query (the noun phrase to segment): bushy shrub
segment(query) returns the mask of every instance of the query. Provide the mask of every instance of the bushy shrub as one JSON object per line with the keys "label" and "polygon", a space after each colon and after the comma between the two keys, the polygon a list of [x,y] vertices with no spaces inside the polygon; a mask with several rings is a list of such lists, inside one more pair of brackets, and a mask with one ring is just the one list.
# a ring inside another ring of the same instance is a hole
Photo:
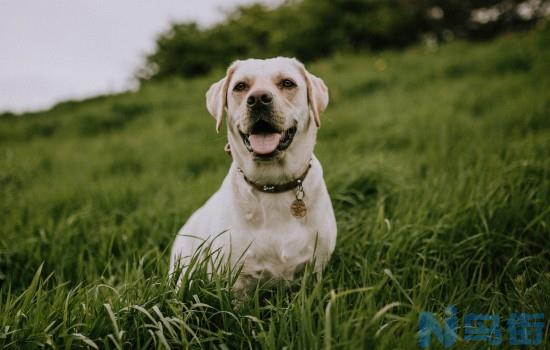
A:
{"label": "bushy shrub", "polygon": [[276,7],[257,4],[242,6],[229,13],[226,19],[214,26],[202,29],[195,23],[174,24],[157,38],[156,50],[146,58],[146,63],[137,75],[140,80],[159,79],[174,75],[191,77],[204,74],[215,68],[225,67],[233,60],[244,57],[264,57],[282,55],[297,57],[305,62],[327,56],[336,51],[377,50],[387,48],[398,48],[413,43],[426,34],[438,40],[457,36],[471,38],[487,38],[505,30],[527,27],[550,11],[549,1],[539,0],[342,0],[309,0],[295,1],[289,0]]}

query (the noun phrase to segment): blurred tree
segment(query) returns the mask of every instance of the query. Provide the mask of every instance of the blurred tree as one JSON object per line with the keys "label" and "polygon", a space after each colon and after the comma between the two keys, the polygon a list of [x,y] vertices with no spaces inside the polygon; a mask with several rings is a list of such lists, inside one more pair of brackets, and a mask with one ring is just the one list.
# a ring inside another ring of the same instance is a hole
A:
{"label": "blurred tree", "polygon": [[550,12],[549,0],[288,0],[274,8],[259,4],[241,6],[229,13],[223,22],[208,28],[199,28],[196,23],[173,24],[170,29],[157,38],[155,51],[146,58],[146,63],[137,75],[140,80],[159,79],[174,75],[191,77],[207,73],[214,68],[224,67],[237,58],[252,57],[260,58],[279,55],[294,56],[306,62],[344,50],[377,50],[385,48],[403,47],[416,41],[424,35],[429,34],[439,41],[455,36],[473,39],[486,39],[506,30],[525,29]]}

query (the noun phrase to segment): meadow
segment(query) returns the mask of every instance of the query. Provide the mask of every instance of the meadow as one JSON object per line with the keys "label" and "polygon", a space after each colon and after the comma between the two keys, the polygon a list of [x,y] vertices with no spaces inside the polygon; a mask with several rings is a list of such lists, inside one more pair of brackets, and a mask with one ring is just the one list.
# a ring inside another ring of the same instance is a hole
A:
{"label": "meadow", "polygon": [[[402,51],[356,54],[338,54],[310,65],[309,69],[326,81],[332,98],[323,117],[315,154],[322,160],[340,231],[334,256],[320,280],[307,273],[292,287],[259,288],[253,296],[237,304],[231,292],[231,272],[221,271],[210,278],[199,267],[178,292],[167,277],[170,246],[180,225],[219,187],[231,161],[223,152],[225,133],[215,134],[214,122],[205,109],[204,93],[210,84],[222,76],[222,70],[193,80],[172,79],[144,84],[139,91],[62,103],[47,111],[20,116],[0,115],[0,348],[15,349],[54,348],[135,349],[165,348],[366,349],[418,349],[418,313],[428,310],[443,318],[446,306],[455,304],[461,318],[467,312],[502,315],[503,341],[499,348],[510,348],[504,320],[513,312],[545,313],[543,341],[547,346],[550,330],[550,28],[542,26],[527,33],[508,34],[488,43],[472,43],[457,41],[440,46],[419,45]],[[466,342],[461,328],[455,348],[488,349],[487,342]],[[442,348],[434,338],[432,349]]]}

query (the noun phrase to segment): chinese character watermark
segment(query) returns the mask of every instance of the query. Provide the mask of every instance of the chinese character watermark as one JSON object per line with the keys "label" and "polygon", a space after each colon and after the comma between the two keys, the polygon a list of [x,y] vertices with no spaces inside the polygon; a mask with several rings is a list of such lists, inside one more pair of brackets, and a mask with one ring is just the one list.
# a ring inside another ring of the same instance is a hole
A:
{"label": "chinese character watermark", "polygon": [[[419,344],[421,348],[428,348],[432,341],[432,335],[442,345],[446,348],[452,347],[456,342],[459,336],[458,318],[456,306],[450,305],[445,310],[445,319],[441,324],[431,312],[421,312],[419,320]],[[510,345],[538,345],[542,344],[544,324],[544,314],[540,313],[533,314],[525,313],[513,313],[509,315],[506,324],[506,329],[508,336],[508,341]],[[501,326],[501,319],[499,315],[491,314],[482,314],[468,313],[464,316],[463,341],[470,341],[485,342],[489,345],[494,346],[500,345],[503,341],[503,332]]]}

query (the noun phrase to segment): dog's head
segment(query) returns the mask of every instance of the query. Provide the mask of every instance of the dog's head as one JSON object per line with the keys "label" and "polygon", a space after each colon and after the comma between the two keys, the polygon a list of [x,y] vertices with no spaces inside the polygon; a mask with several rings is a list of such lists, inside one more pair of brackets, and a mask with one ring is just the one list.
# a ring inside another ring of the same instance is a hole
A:
{"label": "dog's head", "polygon": [[303,171],[313,151],[317,128],[320,124],[320,115],[325,109],[328,103],[328,91],[322,80],[308,72],[303,65],[295,59],[279,57],[265,60],[253,59],[234,62],[228,69],[225,77],[211,86],[206,95],[208,111],[215,117],[218,131],[225,111],[227,111],[228,138],[234,159],[249,178],[256,181],[281,182],[296,176],[297,172]]}

